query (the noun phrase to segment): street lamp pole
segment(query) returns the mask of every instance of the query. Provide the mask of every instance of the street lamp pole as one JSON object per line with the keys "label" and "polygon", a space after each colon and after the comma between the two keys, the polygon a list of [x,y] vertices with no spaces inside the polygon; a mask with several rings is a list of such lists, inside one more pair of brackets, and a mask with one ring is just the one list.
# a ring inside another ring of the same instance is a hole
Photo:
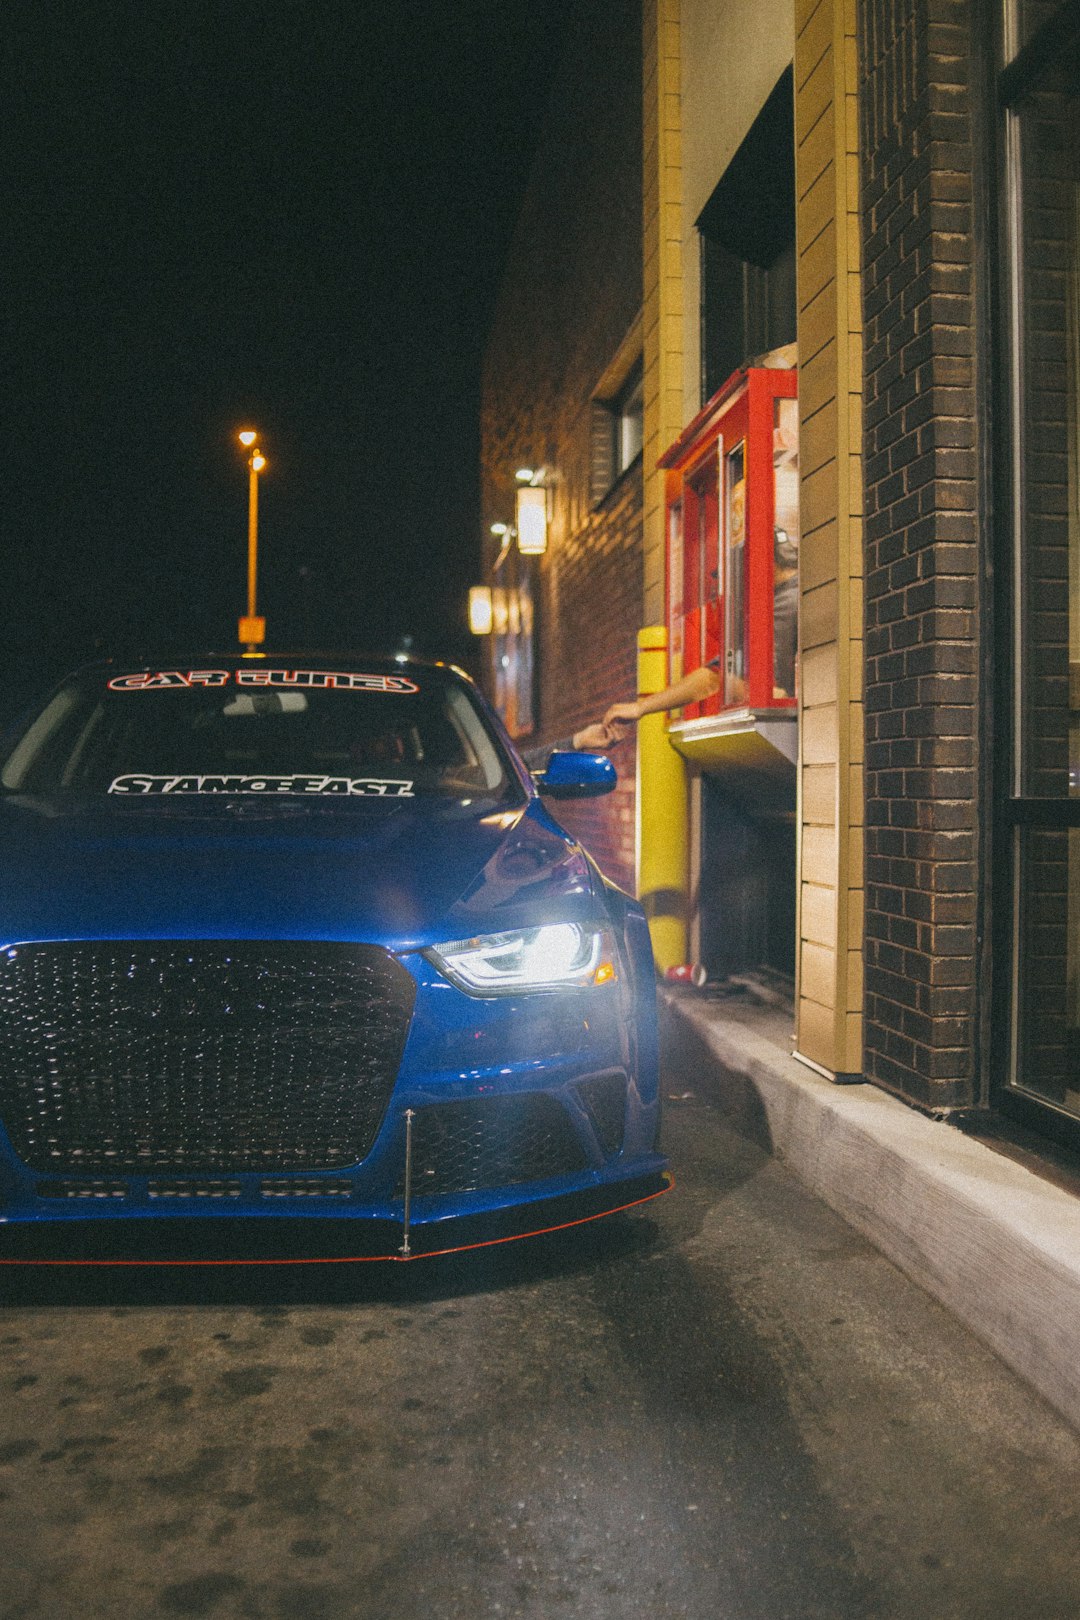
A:
{"label": "street lamp pole", "polygon": [[258,475],[266,467],[266,461],[256,443],[257,435],[253,430],[244,430],[238,435],[240,443],[251,452],[248,460],[249,476],[247,578],[247,615],[239,620],[239,639],[249,653],[256,651],[265,638],[265,620],[257,615],[258,497]]}

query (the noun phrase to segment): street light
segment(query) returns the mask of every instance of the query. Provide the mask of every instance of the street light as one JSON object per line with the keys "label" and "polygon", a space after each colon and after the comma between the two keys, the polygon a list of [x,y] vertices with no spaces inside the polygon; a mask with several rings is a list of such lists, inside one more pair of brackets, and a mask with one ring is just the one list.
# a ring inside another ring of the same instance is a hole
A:
{"label": "street light", "polygon": [[265,639],[265,619],[257,615],[257,572],[258,476],[268,464],[257,444],[257,433],[249,428],[238,433],[239,443],[251,452],[248,458],[249,475],[247,597],[247,614],[239,619],[238,638],[248,652],[252,654]]}

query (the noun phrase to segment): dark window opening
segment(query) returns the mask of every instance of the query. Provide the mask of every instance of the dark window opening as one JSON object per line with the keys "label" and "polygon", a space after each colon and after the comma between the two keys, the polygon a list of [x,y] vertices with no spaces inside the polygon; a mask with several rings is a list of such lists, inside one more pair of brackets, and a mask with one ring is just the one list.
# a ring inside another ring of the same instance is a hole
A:
{"label": "dark window opening", "polygon": [[701,338],[703,399],[709,399],[735,370],[765,353],[796,341],[795,167],[793,75],[789,67],[777,83],[696,222],[701,244]]}
{"label": "dark window opening", "polygon": [[700,887],[701,926],[700,955],[711,979],[722,979],[731,974],[765,967],[791,977],[795,966],[795,899],[797,892],[794,822],[776,812],[776,806],[741,801],[710,775],[703,776],[703,836]]}
{"label": "dark window opening", "polygon": [[643,367],[639,359],[616,396],[610,399],[593,400],[591,479],[591,497],[594,504],[599,504],[642,452],[643,438]]}

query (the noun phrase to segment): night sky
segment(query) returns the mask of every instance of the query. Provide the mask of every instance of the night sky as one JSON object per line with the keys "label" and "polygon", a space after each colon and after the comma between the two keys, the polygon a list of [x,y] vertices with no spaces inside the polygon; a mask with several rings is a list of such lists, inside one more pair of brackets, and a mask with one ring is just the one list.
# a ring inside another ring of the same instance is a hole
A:
{"label": "night sky", "polygon": [[374,647],[411,636],[418,651],[467,657],[463,596],[478,565],[478,390],[480,354],[499,268],[524,183],[568,0],[92,0],[4,0],[0,96],[5,109],[2,199],[6,230],[2,491],[5,699],[95,654],[234,646],[245,589],[247,472],[235,429],[256,424],[270,465],[260,484],[260,609],[268,618],[268,646]]}

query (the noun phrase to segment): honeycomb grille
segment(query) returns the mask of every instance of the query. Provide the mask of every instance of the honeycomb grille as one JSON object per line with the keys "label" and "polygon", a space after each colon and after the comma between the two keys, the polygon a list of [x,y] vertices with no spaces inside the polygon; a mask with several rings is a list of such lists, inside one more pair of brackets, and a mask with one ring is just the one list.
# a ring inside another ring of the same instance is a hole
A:
{"label": "honeycomb grille", "polygon": [[338,1169],[359,1162],[368,1154],[390,1098],[407,1033],[416,987],[408,971],[377,947],[318,943],[169,941],[35,944],[0,952],[0,1116],[18,1156],[34,1171],[81,1174],[221,1174]]}
{"label": "honeycomb grille", "polygon": [[587,1160],[566,1111],[555,1099],[538,1093],[434,1105],[417,1110],[413,1131],[413,1191],[415,1195],[455,1193],[512,1185],[585,1169]]}
{"label": "honeycomb grille", "polygon": [[101,1179],[91,1179],[75,1181],[60,1179],[40,1182],[35,1187],[36,1197],[47,1199],[74,1199],[85,1200],[118,1199],[127,1197],[129,1189],[126,1182]]}
{"label": "honeycomb grille", "polygon": [[626,1079],[621,1073],[594,1076],[578,1085],[578,1092],[593,1124],[605,1156],[613,1156],[621,1150],[624,1136],[626,1104]]}

